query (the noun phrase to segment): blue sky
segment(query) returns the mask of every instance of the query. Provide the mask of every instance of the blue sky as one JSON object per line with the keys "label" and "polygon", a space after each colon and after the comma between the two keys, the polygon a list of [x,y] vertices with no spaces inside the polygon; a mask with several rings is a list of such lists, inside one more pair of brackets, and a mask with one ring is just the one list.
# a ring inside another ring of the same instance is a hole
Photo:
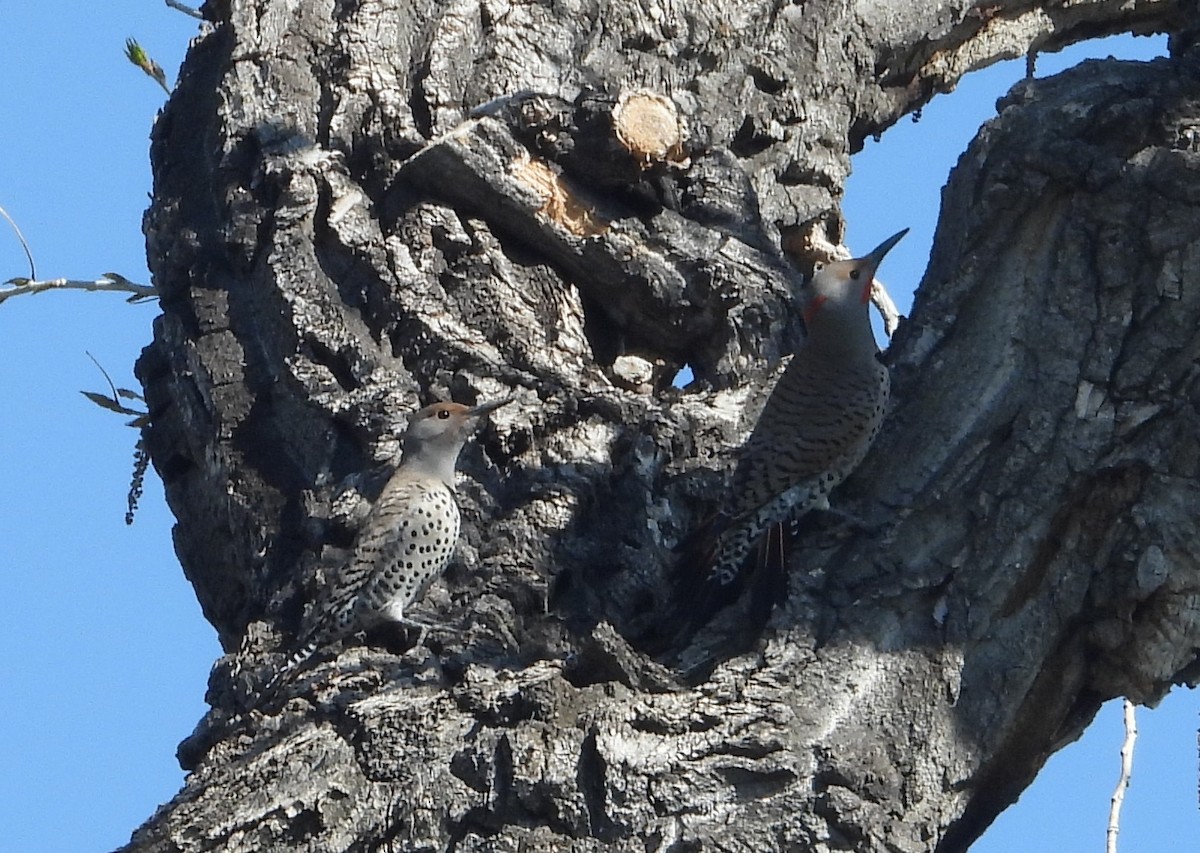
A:
{"label": "blue sky", "polygon": [[[208,668],[221,651],[172,553],[170,514],[152,474],[134,526],[123,521],[136,435],[119,416],[97,409],[77,392],[107,387],[86,352],[103,364],[118,385],[136,387],[131,365],[150,337],[156,304],[130,305],[114,294],[49,293],[17,298],[0,305],[0,467],[7,485],[0,507],[0,536],[7,564],[0,573],[0,642],[7,651],[0,666],[0,819],[4,848],[29,853],[112,849],[177,791],[183,780],[173,752],[203,713]],[[172,82],[197,23],[155,0],[61,1],[0,4],[0,48],[6,76],[0,97],[6,128],[0,136],[0,204],[18,221],[34,252],[40,276],[90,279],[109,271],[147,282],[141,219],[150,187],[148,133],[165,94],[122,58],[124,40],[134,35],[163,66]],[[968,77],[953,95],[934,100],[918,124],[905,120],[857,157],[846,203],[850,246],[863,251],[904,225],[913,231],[887,258],[884,277],[904,310],[925,265],[946,174],[1001,94],[1024,72],[1022,63],[1008,63]],[[1122,735],[1120,703],[1110,703],[1082,740],[1056,755],[1033,787],[974,847],[979,853],[1100,851]],[[1179,849],[1179,838],[1200,838],[1196,796],[1196,730],[1200,696],[1177,690],[1154,712],[1139,710],[1141,733],[1123,819],[1122,853]],[[1165,51],[1165,39],[1124,39],[1095,43],[1039,61],[1041,75],[1090,55],[1145,58]],[[28,273],[19,244],[0,227],[0,280]]]}

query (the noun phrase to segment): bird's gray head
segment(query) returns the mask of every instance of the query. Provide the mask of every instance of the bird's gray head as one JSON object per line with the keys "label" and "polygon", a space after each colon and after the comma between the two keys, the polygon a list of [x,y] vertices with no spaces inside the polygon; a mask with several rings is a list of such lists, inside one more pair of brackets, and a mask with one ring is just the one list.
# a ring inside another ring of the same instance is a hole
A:
{"label": "bird's gray head", "polygon": [[456,403],[436,403],[421,409],[409,416],[409,422],[403,443],[402,468],[438,477],[453,487],[455,463],[460,452],[483,418],[496,409],[510,402],[512,397],[471,407]]}
{"label": "bird's gray head", "polygon": [[814,270],[814,274],[805,284],[802,291],[804,321],[810,338],[827,336],[831,344],[840,336],[870,334],[868,311],[873,279],[882,259],[909,230],[905,229],[890,237],[868,254],[859,258],[820,264]]}

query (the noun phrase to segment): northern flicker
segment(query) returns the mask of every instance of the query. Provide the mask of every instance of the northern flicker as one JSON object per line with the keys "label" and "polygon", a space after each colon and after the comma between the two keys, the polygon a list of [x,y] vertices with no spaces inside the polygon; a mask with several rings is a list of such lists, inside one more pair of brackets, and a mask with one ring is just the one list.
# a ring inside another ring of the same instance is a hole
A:
{"label": "northern flicker", "polygon": [[261,693],[267,696],[320,648],[384,622],[416,624],[405,616],[407,608],[419,599],[448,564],[458,540],[461,515],[455,499],[455,467],[459,453],[480,422],[488,413],[509,402],[511,398],[471,407],[453,403],[436,403],[411,414],[404,438],[402,460],[363,522],[351,560],[341,569],[309,615],[297,650],[266,684]]}
{"label": "northern flicker", "polygon": [[827,496],[864,458],[882,423],[890,388],[888,369],[881,362],[868,315],[873,277],[884,255],[907,233],[907,228],[889,238],[864,257],[820,265],[801,290],[806,336],[772,391],[749,438],[740,451],[725,507],[685,544],[680,582],[686,585],[691,628],[697,628],[736,597],[746,576],[766,570],[781,578],[790,523],[810,510],[828,508]]}

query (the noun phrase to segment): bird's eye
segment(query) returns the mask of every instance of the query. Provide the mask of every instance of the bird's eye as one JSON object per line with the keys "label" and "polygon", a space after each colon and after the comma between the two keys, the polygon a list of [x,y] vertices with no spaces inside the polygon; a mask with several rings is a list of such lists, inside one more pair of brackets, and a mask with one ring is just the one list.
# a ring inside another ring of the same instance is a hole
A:
{"label": "bird's eye", "polygon": [[450,417],[450,411],[443,409],[437,412],[437,417],[444,420]]}
{"label": "bird's eye", "polygon": [[851,279],[857,281],[860,277],[860,270],[856,268],[851,270],[849,274]]}

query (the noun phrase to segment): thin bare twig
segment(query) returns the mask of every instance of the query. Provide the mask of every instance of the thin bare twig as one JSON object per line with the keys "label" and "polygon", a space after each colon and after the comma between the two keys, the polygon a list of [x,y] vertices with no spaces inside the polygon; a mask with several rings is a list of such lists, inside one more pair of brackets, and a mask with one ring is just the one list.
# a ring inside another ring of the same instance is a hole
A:
{"label": "thin bare twig", "polygon": [[37,279],[34,260],[30,249],[19,227],[3,207],[0,207],[0,214],[7,220],[17,236],[25,253],[30,265],[30,279]]}
{"label": "thin bare twig", "polygon": [[119,402],[119,399],[116,387],[108,373],[93,355],[89,352],[85,350],[85,354],[101,372],[110,387],[113,402]]}
{"label": "thin bare twig", "polygon": [[1124,699],[1124,718],[1125,738],[1120,751],[1121,765],[1121,772],[1111,800],[1107,832],[1106,853],[1117,853],[1117,841],[1119,832],[1121,807],[1131,778],[1134,746],[1137,736],[1137,729],[1134,704],[1130,700]]}
{"label": "thin bare twig", "polygon": [[57,289],[68,290],[123,292],[132,294],[127,301],[133,303],[157,297],[157,291],[154,286],[135,283],[116,273],[106,273],[94,281],[78,280],[71,280],[63,278],[41,281],[30,278],[12,278],[0,284],[0,304],[11,297]]}

